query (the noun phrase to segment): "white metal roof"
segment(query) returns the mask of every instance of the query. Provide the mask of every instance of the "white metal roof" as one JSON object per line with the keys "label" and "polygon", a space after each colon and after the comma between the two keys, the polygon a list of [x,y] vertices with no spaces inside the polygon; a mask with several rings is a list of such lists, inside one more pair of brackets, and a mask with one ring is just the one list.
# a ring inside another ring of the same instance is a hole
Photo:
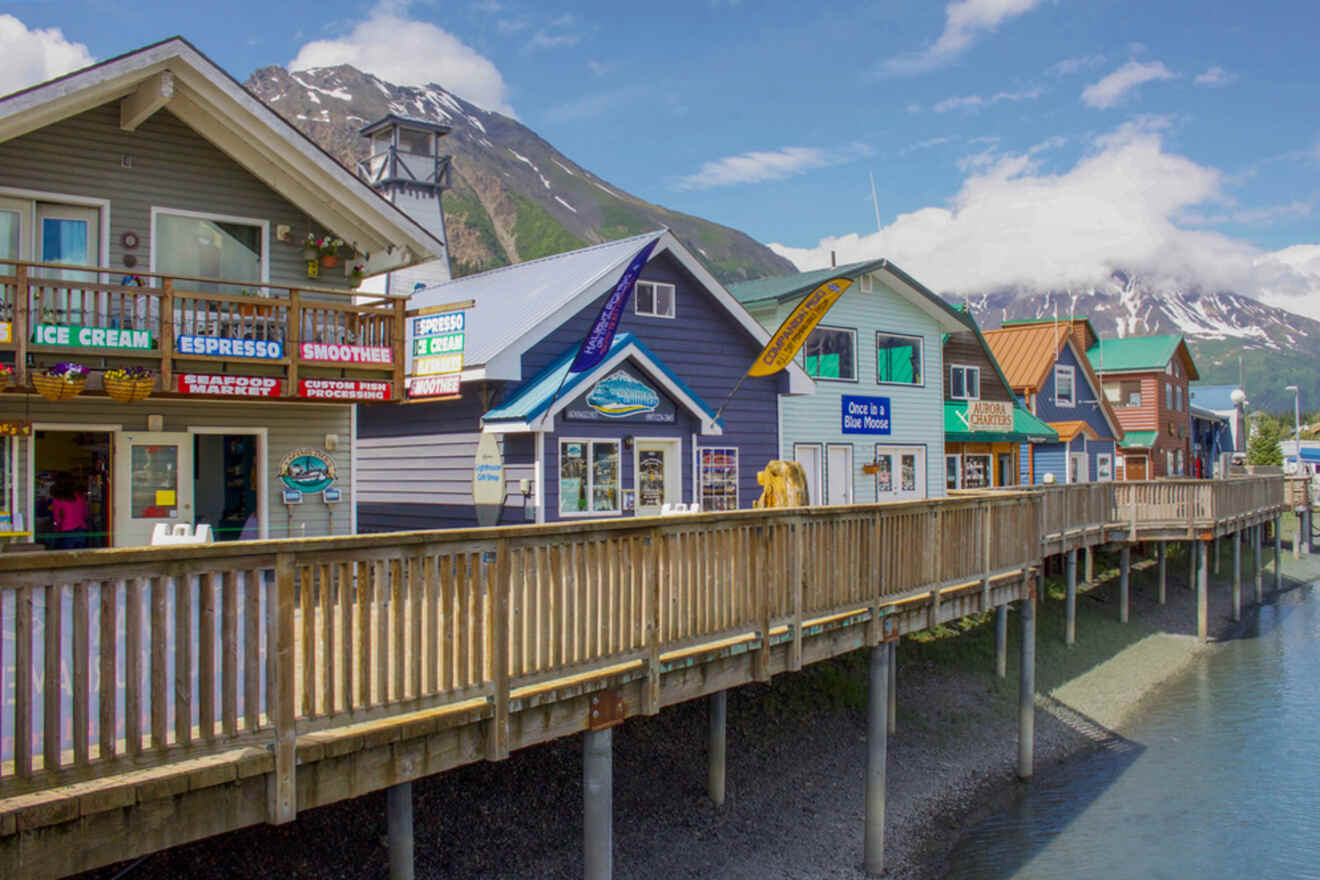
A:
{"label": "white metal roof", "polygon": [[121,116],[130,130],[162,106],[312,218],[371,257],[366,264],[367,275],[400,268],[444,256],[445,245],[254,96],[226,72],[180,36],[172,38],[0,98],[0,143],[113,101],[124,99]]}
{"label": "white metal roof", "polygon": [[[560,325],[611,289],[632,257],[650,240],[659,239],[650,259],[667,251],[696,278],[758,344],[765,345],[770,335],[668,230],[661,230],[461,278],[415,292],[409,304],[412,309],[470,300],[475,303],[467,310],[463,381],[481,379],[522,381],[521,360],[523,354]],[[811,393],[815,384],[795,362],[789,368],[789,394]]]}

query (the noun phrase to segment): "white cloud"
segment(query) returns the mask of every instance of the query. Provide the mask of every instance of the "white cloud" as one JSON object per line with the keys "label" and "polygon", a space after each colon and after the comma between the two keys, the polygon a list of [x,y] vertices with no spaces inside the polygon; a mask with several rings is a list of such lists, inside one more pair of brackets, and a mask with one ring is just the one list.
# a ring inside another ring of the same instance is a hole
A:
{"label": "white cloud", "polygon": [[405,11],[391,4],[382,4],[344,37],[310,42],[303,45],[288,66],[293,70],[348,64],[396,84],[419,86],[436,83],[453,93],[479,106],[513,117],[515,113],[509,101],[509,89],[495,65],[456,37],[431,23],[407,18]]}
{"label": "white cloud", "polygon": [[934,290],[955,293],[973,293],[1013,285],[1047,288],[1102,283],[1118,268],[1156,279],[1191,281],[1258,295],[1265,291],[1255,263],[1264,255],[1250,244],[1222,233],[1179,225],[1179,218],[1201,207],[1225,203],[1223,173],[1164,150],[1159,118],[1128,123],[1093,140],[1087,153],[1065,172],[1047,173],[1033,154],[1058,145],[1058,139],[1048,139],[1022,154],[991,156],[971,171],[947,206],[929,206],[897,217],[877,233],[840,235],[821,240],[815,247],[798,248],[775,244],[770,247],[804,270],[828,266],[831,250],[844,262],[887,257]]}
{"label": "white cloud", "polygon": [[0,46],[4,46],[4,52],[0,54],[0,96],[52,79],[95,62],[86,45],[67,40],[59,28],[30,30],[14,15],[4,14],[0,16]]}
{"label": "white cloud", "polygon": [[1202,73],[1196,76],[1194,81],[1197,85],[1212,86],[1222,86],[1230,84],[1237,78],[1235,74],[1232,74],[1218,66],[1212,66]]}
{"label": "white cloud", "polygon": [[1047,72],[1055,76],[1063,76],[1075,74],[1083,70],[1098,66],[1106,60],[1103,54],[1098,54],[1087,56],[1080,56],[1061,60],[1050,67]]}
{"label": "white cloud", "polygon": [[954,139],[945,135],[944,137],[937,137],[917,142],[901,149],[898,153],[899,156],[904,156],[951,142]]}
{"label": "white cloud", "polygon": [[932,106],[933,112],[942,113],[957,109],[969,109],[982,107],[1003,102],[1017,102],[1038,99],[1044,92],[1043,88],[1038,87],[1033,88],[1018,92],[999,92],[987,98],[977,95],[961,97],[952,97],[939,102]]}
{"label": "white cloud", "polygon": [[946,20],[944,30],[935,42],[921,51],[891,58],[884,65],[885,72],[893,74],[911,74],[924,72],[939,67],[969,47],[981,33],[995,30],[1003,21],[1020,16],[1041,4],[1044,0],[958,0],[947,5],[945,9]]}
{"label": "white cloud", "polygon": [[587,62],[588,69],[596,76],[603,76],[612,70],[612,66],[593,59],[588,59]]}
{"label": "white cloud", "polygon": [[1127,92],[1147,82],[1177,78],[1160,60],[1146,63],[1130,61],[1095,83],[1087,87],[1082,93],[1082,101],[1092,107],[1103,109],[1112,107],[1121,100]]}
{"label": "white cloud", "polygon": [[803,147],[788,147],[774,151],[756,151],[705,162],[697,172],[679,179],[675,185],[680,190],[703,189],[749,183],[756,183],[783,179],[812,169],[845,163],[872,154],[870,148],[858,142],[840,151]]}

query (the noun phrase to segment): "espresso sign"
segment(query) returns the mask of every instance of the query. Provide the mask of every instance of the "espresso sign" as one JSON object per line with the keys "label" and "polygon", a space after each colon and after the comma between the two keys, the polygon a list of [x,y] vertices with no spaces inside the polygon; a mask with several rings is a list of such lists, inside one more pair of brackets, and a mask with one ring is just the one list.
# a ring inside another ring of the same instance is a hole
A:
{"label": "espresso sign", "polygon": [[966,421],[970,431],[1009,432],[1013,430],[1013,408],[1011,403],[975,400],[967,402]]}
{"label": "espresso sign", "polygon": [[191,394],[246,397],[278,397],[281,391],[281,379],[274,377],[262,377],[231,375],[199,374],[181,374],[177,376],[179,393]]}

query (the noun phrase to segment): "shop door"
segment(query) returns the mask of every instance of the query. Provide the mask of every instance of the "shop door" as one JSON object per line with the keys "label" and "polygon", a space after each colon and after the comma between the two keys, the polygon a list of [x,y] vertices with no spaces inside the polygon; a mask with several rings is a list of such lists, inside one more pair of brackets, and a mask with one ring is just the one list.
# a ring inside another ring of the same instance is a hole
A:
{"label": "shop door", "polygon": [[[97,209],[38,202],[36,210],[36,249],[38,262],[76,266],[94,265],[98,262],[99,216]],[[103,323],[102,316],[97,313],[95,292],[72,288],[48,288],[43,291],[38,314],[33,320],[48,323],[96,326]],[[55,269],[42,269],[41,276],[75,282],[93,282],[97,279],[94,273]]]}
{"label": "shop door", "polygon": [[161,523],[171,526],[181,523],[192,525],[194,521],[194,470],[193,463],[194,435],[187,433],[136,433],[122,432],[116,437],[114,494],[115,492],[115,546],[139,546],[149,544],[154,526]]}
{"label": "shop door", "polygon": [[919,499],[926,497],[925,451],[924,447],[882,446],[875,446],[876,495],[879,502]]}
{"label": "shop door", "polygon": [[1068,482],[1073,483],[1087,482],[1089,479],[1087,455],[1084,453],[1069,453],[1069,478]]}
{"label": "shop door", "polygon": [[[10,272],[3,261],[8,260],[23,260],[28,259],[30,243],[30,229],[31,203],[16,200],[0,198],[0,270]],[[12,320],[12,315],[0,316],[6,321]]]}
{"label": "shop door", "polygon": [[1147,479],[1147,459],[1144,457],[1128,457],[1126,460],[1126,479],[1132,481],[1143,481]]}
{"label": "shop door", "polygon": [[794,444],[794,458],[802,466],[808,491],[808,504],[822,504],[822,496],[820,492],[821,478],[821,447],[817,444]]}
{"label": "shop door", "polygon": [[853,497],[852,446],[830,444],[827,450],[827,478],[825,504],[830,505],[852,504]]}
{"label": "shop door", "polygon": [[680,503],[682,499],[679,471],[680,444],[678,440],[668,441],[658,440],[638,441],[635,446],[636,514],[640,516],[659,515],[664,504]]}

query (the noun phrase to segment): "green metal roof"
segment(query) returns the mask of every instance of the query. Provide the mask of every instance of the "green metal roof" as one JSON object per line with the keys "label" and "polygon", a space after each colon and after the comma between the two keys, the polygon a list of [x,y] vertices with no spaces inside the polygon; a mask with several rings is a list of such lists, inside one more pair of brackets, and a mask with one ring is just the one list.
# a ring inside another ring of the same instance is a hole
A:
{"label": "green metal roof", "polygon": [[1027,410],[1019,406],[1014,406],[1014,430],[1010,432],[969,431],[964,418],[967,406],[966,401],[945,402],[944,409],[944,426],[945,442],[1018,442],[1047,443],[1058,442],[1057,432]]}
{"label": "green metal roof", "polygon": [[728,286],[729,291],[741,304],[773,299],[777,300],[807,293],[825,281],[835,277],[856,278],[886,264],[886,259],[878,259],[794,274],[754,280]]}
{"label": "green metal roof", "polygon": [[1144,430],[1140,431],[1126,431],[1123,436],[1119,444],[1120,448],[1148,448],[1152,447],[1156,439],[1158,432],[1154,430]]}
{"label": "green metal roof", "polygon": [[1086,354],[1096,372],[1111,372],[1141,370],[1163,370],[1183,342],[1183,336],[1177,334],[1103,339]]}

